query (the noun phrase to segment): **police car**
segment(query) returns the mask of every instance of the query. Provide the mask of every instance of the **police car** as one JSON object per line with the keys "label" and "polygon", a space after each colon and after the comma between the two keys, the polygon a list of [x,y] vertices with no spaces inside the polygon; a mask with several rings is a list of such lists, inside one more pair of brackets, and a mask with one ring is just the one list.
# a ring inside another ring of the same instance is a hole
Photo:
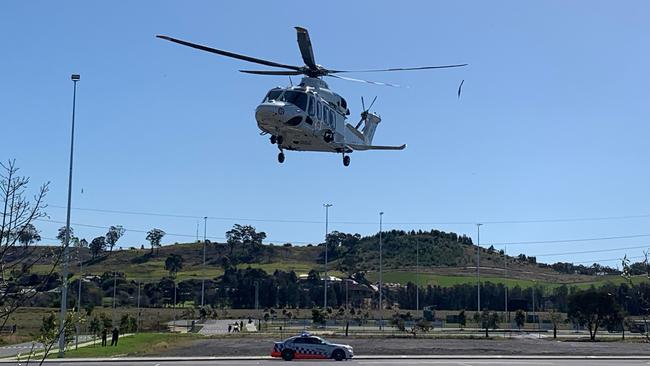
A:
{"label": "police car", "polygon": [[349,345],[330,343],[319,337],[313,336],[308,333],[302,333],[301,335],[289,338],[281,342],[274,342],[274,346],[270,356],[275,357],[281,357],[286,361],[290,361],[294,359],[334,359],[338,361],[353,358],[353,348]]}

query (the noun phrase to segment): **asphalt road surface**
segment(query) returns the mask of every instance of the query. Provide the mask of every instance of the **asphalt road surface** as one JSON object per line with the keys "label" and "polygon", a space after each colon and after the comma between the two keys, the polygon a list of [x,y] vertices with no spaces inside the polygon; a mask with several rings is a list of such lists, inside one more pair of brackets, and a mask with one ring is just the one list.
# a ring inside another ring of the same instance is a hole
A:
{"label": "asphalt road surface", "polygon": [[[494,366],[498,365],[517,366],[557,366],[561,365],[572,366],[587,366],[594,365],[598,366],[615,365],[632,366],[650,364],[650,359],[636,360],[610,359],[601,360],[589,359],[572,360],[562,359],[473,359],[419,359],[366,359],[352,360],[339,363],[331,360],[319,361],[314,360],[304,361],[294,361],[287,363],[281,360],[226,360],[220,361],[216,360],[204,361],[184,361],[181,365],[192,366],[225,365],[239,366],[260,365],[271,365],[275,366],[284,365],[300,366],[333,365],[386,366],[391,365],[406,366],[415,365],[420,366],[424,365],[443,366]],[[126,360],[118,362],[101,362],[101,366],[178,366],[181,362],[145,361]],[[89,361],[85,363],[77,362],[53,361],[45,364],[60,366],[76,366],[96,363]]]}

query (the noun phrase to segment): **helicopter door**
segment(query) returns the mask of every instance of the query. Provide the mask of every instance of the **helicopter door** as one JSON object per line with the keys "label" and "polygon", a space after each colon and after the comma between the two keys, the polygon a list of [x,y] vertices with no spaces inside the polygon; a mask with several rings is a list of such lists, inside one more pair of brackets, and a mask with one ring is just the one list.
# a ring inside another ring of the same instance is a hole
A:
{"label": "helicopter door", "polygon": [[307,119],[306,117],[306,122],[311,125],[313,124],[313,119],[315,118],[316,114],[316,109],[315,100],[313,96],[309,96],[309,100],[308,113],[309,117]]}

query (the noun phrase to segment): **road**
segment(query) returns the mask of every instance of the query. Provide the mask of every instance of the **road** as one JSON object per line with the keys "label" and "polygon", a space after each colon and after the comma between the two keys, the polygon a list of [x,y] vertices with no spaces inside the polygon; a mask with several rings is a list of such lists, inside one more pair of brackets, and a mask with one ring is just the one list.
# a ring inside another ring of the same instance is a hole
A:
{"label": "road", "polygon": [[[650,359],[641,359],[637,360],[629,359],[559,359],[551,358],[535,359],[531,358],[525,359],[501,359],[497,358],[489,359],[464,358],[450,359],[423,359],[414,357],[407,359],[364,359],[352,360],[339,364],[347,366],[355,365],[364,366],[386,366],[390,365],[407,366],[414,365],[421,366],[425,365],[442,366],[493,366],[497,365],[518,366],[592,366],[620,365],[627,366],[646,365],[650,364]],[[306,361],[294,361],[287,363],[281,360],[240,360],[233,359],[225,360],[182,361],[182,365],[187,366],[227,365],[236,366],[269,365],[313,366],[322,364],[329,365],[339,365],[334,361],[329,360],[323,361],[310,360]],[[138,360],[106,361],[99,363],[103,366],[178,366],[180,361],[165,361],[153,360]],[[74,362],[53,360],[45,363],[49,365],[64,366],[76,366],[97,363],[91,360]]]}

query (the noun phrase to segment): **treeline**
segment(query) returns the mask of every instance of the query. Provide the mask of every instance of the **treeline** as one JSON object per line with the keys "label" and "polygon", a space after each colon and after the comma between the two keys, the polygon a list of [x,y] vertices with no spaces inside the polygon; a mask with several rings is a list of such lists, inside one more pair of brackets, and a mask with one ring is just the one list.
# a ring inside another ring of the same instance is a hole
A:
{"label": "treeline", "polygon": [[[215,308],[275,308],[311,308],[323,305],[324,285],[320,273],[312,270],[306,278],[300,279],[295,272],[277,270],[271,274],[259,269],[228,266],[223,275],[205,281],[205,304]],[[101,305],[111,305],[114,291],[116,306],[136,307],[138,301],[142,307],[167,307],[189,303],[201,305],[201,279],[177,281],[172,277],[164,277],[158,281],[142,284],[126,278],[123,274],[108,272],[82,284],[82,308],[91,308]],[[569,297],[580,291],[580,287],[563,285],[551,288],[539,285],[532,287],[508,287],[509,310],[533,311],[533,295],[536,310],[568,312]],[[448,287],[427,285],[420,288],[419,299],[420,307],[429,306],[442,310],[471,310],[477,307],[477,285],[461,284]],[[371,290],[361,272],[354,276],[357,284],[351,286],[344,281],[328,283],[328,306],[334,308],[345,307],[347,299],[349,305],[356,308],[377,308],[378,293]],[[609,283],[594,289],[611,295],[615,302],[630,315],[643,315],[647,308],[646,299],[650,299],[650,285],[643,282],[633,286],[626,283],[617,285]],[[416,309],[416,285],[409,282],[406,286],[383,288],[386,308]],[[505,311],[505,285],[486,282],[481,284],[481,307],[493,311]],[[53,290],[37,294],[31,305],[49,307],[59,305],[59,294]],[[69,306],[76,307],[78,295],[78,279],[70,284]],[[49,288],[56,288],[60,280],[50,282]]]}

